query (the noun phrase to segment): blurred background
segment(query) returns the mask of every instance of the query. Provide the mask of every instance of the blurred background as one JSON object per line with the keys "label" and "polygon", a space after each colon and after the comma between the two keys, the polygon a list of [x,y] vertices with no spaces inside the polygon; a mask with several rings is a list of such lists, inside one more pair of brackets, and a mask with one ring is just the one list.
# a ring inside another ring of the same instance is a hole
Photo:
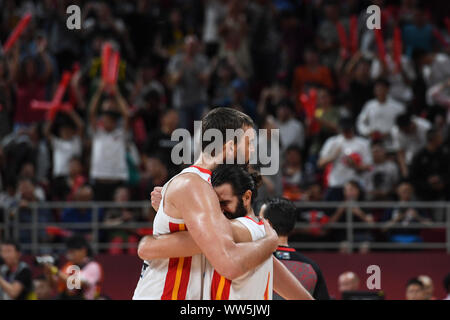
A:
{"label": "blurred background", "polygon": [[[16,1],[0,0],[0,40],[3,45],[24,15],[31,13],[31,20],[18,40],[0,56],[0,238],[3,261],[27,261],[12,273],[0,260],[0,277],[12,277],[20,271],[28,289],[17,297],[54,298],[64,293],[58,271],[91,256],[89,273],[95,284],[75,298],[130,299],[142,266],[136,252],[140,237],[151,234],[154,215],[149,199],[154,186],[161,186],[183,168],[170,162],[172,132],[177,128],[194,129],[192,124],[215,106],[237,108],[252,117],[259,129],[280,129],[280,171],[275,175],[265,177],[256,204],[256,210],[270,197],[282,196],[295,202],[297,223],[289,238],[291,246],[313,258],[321,267],[332,297],[341,298],[339,275],[350,270],[361,279],[360,289],[365,289],[366,269],[371,263],[382,267],[382,287],[387,299],[403,299],[412,279],[424,274],[417,298],[445,298],[449,285],[443,279],[450,271],[450,34],[449,1],[395,0],[391,1],[261,0]],[[103,73],[105,44],[118,54],[116,79],[109,84]],[[381,10],[381,31],[368,30],[366,8],[375,3]],[[81,30],[68,30],[66,8],[74,3],[81,8]],[[59,100],[54,96],[68,71],[70,76]]]}

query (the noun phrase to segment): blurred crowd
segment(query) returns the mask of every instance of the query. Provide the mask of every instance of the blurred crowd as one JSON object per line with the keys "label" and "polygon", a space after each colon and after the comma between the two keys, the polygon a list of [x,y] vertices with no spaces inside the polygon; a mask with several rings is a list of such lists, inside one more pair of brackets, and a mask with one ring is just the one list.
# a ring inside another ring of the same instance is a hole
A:
{"label": "blurred crowd", "polygon": [[[396,229],[394,226],[445,220],[443,210],[426,210],[407,205],[413,200],[444,201],[450,199],[450,79],[448,2],[437,1],[399,0],[392,1],[274,0],[246,0],[30,1],[1,0],[0,5],[0,39],[3,44],[23,14],[31,12],[32,21],[14,47],[0,59],[0,201],[8,214],[19,217],[20,222],[32,222],[31,203],[49,201],[112,201],[118,203],[118,209],[101,209],[96,213],[101,221],[117,228],[101,234],[99,238],[112,243],[136,243],[145,230],[119,229],[127,222],[152,220],[152,213],[119,205],[132,200],[148,200],[153,186],[160,186],[181,169],[170,160],[171,149],[177,142],[169,139],[176,128],[194,129],[192,123],[213,107],[221,106],[239,109],[251,116],[259,128],[280,130],[281,167],[276,175],[266,176],[259,197],[283,196],[294,201],[341,201],[342,205],[332,210],[299,208],[298,220],[315,226],[297,231],[296,236],[305,241],[342,241],[346,237],[339,230],[331,232],[324,227],[328,222],[345,222],[348,202],[398,200],[399,207],[381,211],[351,207],[353,219],[358,222],[386,221],[386,227],[375,234],[366,230],[356,231],[355,240],[363,242],[379,240],[406,242],[423,241],[425,237],[419,229]],[[61,109],[53,118],[44,110],[32,107],[32,101],[51,101],[63,73],[68,70],[74,72],[64,99],[72,108]],[[39,209],[38,222],[91,222],[94,210],[73,207],[62,210]],[[102,47],[107,42],[120,52],[117,85],[108,85],[101,79]],[[366,8],[373,3],[381,8],[381,23],[386,55],[380,57],[374,30],[368,29]],[[66,8],[72,4],[80,5],[81,30],[68,30]],[[46,229],[37,235],[43,242],[81,231]],[[356,50],[348,50],[342,44],[342,30],[351,35],[352,26],[357,29]],[[399,57],[393,31],[401,31],[402,51]],[[20,230],[20,242],[31,243],[30,230]]]}
{"label": "blurred crowd", "polygon": [[[435,285],[432,278],[427,275],[422,275],[409,279],[405,285],[405,300],[450,300],[450,292],[449,288],[450,282],[450,274],[447,274],[442,280],[442,282],[446,295],[445,297],[436,297],[435,292]],[[358,295],[354,293],[360,292],[359,300],[363,297],[365,292],[366,296],[366,300],[369,297],[368,292],[363,291],[358,275],[351,271],[346,271],[339,275],[338,280],[337,279],[339,293],[341,294],[341,298],[353,299],[358,300]],[[386,293],[379,291],[378,295],[384,298]],[[372,296],[373,300],[376,294]],[[387,292],[387,298],[389,297]]]}

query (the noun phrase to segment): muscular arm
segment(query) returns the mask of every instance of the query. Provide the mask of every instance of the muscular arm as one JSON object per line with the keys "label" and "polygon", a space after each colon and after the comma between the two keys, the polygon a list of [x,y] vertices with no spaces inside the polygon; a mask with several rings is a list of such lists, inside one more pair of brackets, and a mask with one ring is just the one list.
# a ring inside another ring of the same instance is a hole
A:
{"label": "muscular arm", "polygon": [[274,257],[273,258],[273,275],[274,273],[273,283],[274,291],[276,291],[279,295],[288,300],[314,300],[310,293],[309,293],[297,279],[284,265],[284,264]]}
{"label": "muscular arm", "polygon": [[232,229],[229,221],[224,217],[216,194],[210,185],[196,175],[186,174],[173,181],[167,191],[167,204],[171,204],[182,216],[191,235],[198,246],[217,272],[228,279],[232,280],[251,270],[269,258],[277,245],[277,236],[274,230],[264,220],[267,236],[259,241],[236,244],[233,240]]}
{"label": "muscular arm", "polygon": [[[146,236],[140,241],[138,249],[138,256],[143,260],[148,260],[169,258],[176,257],[187,257],[202,253],[201,249],[197,245],[188,231],[182,231],[174,233],[159,236],[155,238],[151,236]],[[235,220],[231,222],[233,238],[235,242],[252,242],[251,234],[239,221]]]}

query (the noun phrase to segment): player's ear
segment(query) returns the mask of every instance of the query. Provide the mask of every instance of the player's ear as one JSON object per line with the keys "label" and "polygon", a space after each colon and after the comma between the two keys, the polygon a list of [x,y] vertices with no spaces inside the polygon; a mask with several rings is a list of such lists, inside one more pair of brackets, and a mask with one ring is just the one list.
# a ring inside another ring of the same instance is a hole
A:
{"label": "player's ear", "polygon": [[236,147],[233,140],[230,140],[226,142],[224,146],[224,159],[225,163],[230,164],[234,163],[236,148]]}
{"label": "player's ear", "polygon": [[251,190],[247,190],[243,195],[243,201],[245,206],[249,206],[251,203],[252,196],[252,192]]}

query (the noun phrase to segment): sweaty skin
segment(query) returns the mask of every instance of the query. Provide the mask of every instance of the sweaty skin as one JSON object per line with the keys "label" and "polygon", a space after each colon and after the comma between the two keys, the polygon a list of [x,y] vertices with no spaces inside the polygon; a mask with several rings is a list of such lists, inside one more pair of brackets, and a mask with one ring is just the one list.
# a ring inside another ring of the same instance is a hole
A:
{"label": "sweaty skin", "polygon": [[183,219],[194,241],[218,273],[231,280],[235,279],[267,260],[276,249],[277,245],[277,234],[266,222],[266,237],[257,241],[238,244],[234,242],[231,225],[222,213],[217,195],[211,185],[195,174],[185,173],[171,181],[166,190],[164,202],[164,211],[172,218]]}
{"label": "sweaty skin", "polygon": [[[156,239],[150,236],[144,237],[139,244],[138,254],[141,259],[146,260],[158,259],[176,257],[187,257],[202,253],[201,249],[197,245],[188,231],[174,233],[160,236]],[[277,259],[273,257],[274,278],[273,281],[274,289],[279,295],[288,300],[314,300],[310,294],[287,268]],[[251,234],[245,226],[237,220],[228,220],[231,226],[233,239],[236,243],[252,242]],[[152,191],[152,204],[155,209],[159,208],[160,196],[160,189]],[[266,231],[269,227],[268,221],[263,220]],[[250,217],[257,221],[255,214],[249,214]]]}

